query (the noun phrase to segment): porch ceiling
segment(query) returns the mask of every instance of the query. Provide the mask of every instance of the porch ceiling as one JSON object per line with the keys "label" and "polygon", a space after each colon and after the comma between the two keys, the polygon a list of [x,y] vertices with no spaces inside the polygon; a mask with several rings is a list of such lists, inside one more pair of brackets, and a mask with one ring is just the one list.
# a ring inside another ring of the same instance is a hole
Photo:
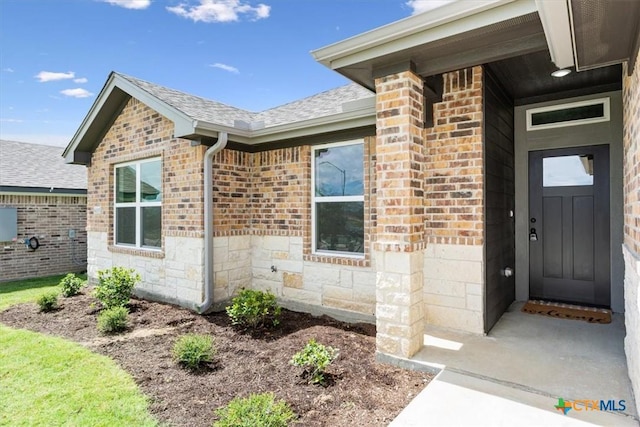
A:
{"label": "porch ceiling", "polygon": [[578,96],[607,91],[621,89],[621,64],[579,72],[574,72],[562,78],[551,77],[551,73],[557,69],[551,60],[547,50],[505,59],[488,64],[488,66],[502,84],[517,105],[546,101],[560,96],[565,97]]}

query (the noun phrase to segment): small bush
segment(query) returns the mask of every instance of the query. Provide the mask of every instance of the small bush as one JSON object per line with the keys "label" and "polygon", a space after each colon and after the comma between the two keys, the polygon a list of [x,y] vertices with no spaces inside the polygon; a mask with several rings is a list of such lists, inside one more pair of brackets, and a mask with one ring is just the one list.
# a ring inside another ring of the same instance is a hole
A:
{"label": "small bush", "polygon": [[325,380],[325,369],[338,357],[338,351],[331,347],[325,346],[316,342],[315,339],[311,339],[305,347],[299,352],[294,355],[290,363],[296,366],[305,368],[305,369],[309,374],[309,382],[316,384],[323,384]]}
{"label": "small bush", "polygon": [[43,294],[38,297],[36,301],[39,307],[41,312],[49,312],[55,310],[58,306],[58,297],[59,295],[57,291],[52,291]]}
{"label": "small bush", "polygon": [[220,419],[214,423],[214,427],[286,427],[290,421],[295,418],[295,414],[287,403],[282,400],[276,402],[273,393],[264,393],[260,394],[252,394],[247,398],[234,398],[226,407],[220,408],[215,412]]}
{"label": "small bush", "polygon": [[86,286],[86,282],[72,273],[68,273],[59,283],[60,288],[61,286],[62,295],[65,297],[70,297],[78,294],[80,289],[84,286]]}
{"label": "small bush", "polygon": [[213,338],[209,336],[196,334],[186,334],[179,338],[173,346],[173,356],[175,361],[190,369],[194,370],[200,368],[204,363],[211,362],[216,354],[216,350]]}
{"label": "small bush", "polygon": [[251,328],[256,328],[259,326],[266,326],[269,322],[275,327],[279,322],[279,318],[281,311],[281,307],[277,304],[276,297],[269,291],[265,292],[256,290],[243,289],[236,297],[232,299],[232,304],[225,309],[231,319],[233,324]]}
{"label": "small bush", "polygon": [[105,309],[98,315],[97,322],[97,327],[100,332],[105,333],[115,333],[124,331],[126,329],[129,311],[124,307],[114,307]]}
{"label": "small bush", "polygon": [[98,271],[99,284],[95,287],[94,295],[102,304],[104,308],[123,307],[127,305],[130,301],[133,289],[136,283],[141,280],[140,275],[133,269],[127,269],[123,267],[111,267],[113,268]]}

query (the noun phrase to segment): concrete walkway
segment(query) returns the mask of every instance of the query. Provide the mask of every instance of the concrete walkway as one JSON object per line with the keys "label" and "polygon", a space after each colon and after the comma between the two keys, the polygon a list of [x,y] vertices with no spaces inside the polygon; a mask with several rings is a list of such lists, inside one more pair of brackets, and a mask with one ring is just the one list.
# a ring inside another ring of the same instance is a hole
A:
{"label": "concrete walkway", "polygon": [[[634,406],[623,347],[625,333],[623,316],[615,315],[612,324],[604,325],[520,313],[521,303],[515,303],[486,337],[429,326],[425,335],[425,347],[410,361],[442,372],[391,422],[391,427],[412,426],[580,426],[592,425],[639,426],[637,412]],[[610,410],[614,400],[616,409],[622,409],[621,400],[625,408],[620,411],[591,410],[578,400],[604,401]],[[574,406],[565,414],[556,409],[560,398]]]}

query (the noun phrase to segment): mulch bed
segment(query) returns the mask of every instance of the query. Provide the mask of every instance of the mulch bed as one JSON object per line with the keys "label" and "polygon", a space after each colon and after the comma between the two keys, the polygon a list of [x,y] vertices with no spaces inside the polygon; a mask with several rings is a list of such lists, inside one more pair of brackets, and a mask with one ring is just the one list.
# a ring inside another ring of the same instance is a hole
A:
{"label": "mulch bed", "polygon": [[[104,336],[96,330],[97,310],[90,305],[97,301],[85,293],[77,296],[61,300],[61,309],[51,313],[40,313],[35,304],[16,305],[0,313],[0,322],[15,328],[22,328],[70,339],[112,358],[131,374],[142,390],[151,400],[150,410],[161,422],[177,426],[210,426],[215,419],[214,411],[235,397],[269,391],[288,402],[299,417],[299,424],[307,426],[383,426],[388,424],[432,378],[430,374],[405,370],[375,362],[375,325],[342,323],[325,316],[319,317],[283,310],[278,328],[252,333],[243,332],[232,326],[225,312],[201,316],[179,307],[141,300],[132,300],[129,330],[124,335]],[[218,352],[215,362],[205,370],[194,373],[180,367],[171,359],[171,349],[177,337],[188,332],[214,335]],[[289,364],[289,359],[312,338],[321,343],[339,349],[340,356],[329,368],[328,386],[310,385],[302,377],[302,370]]]}

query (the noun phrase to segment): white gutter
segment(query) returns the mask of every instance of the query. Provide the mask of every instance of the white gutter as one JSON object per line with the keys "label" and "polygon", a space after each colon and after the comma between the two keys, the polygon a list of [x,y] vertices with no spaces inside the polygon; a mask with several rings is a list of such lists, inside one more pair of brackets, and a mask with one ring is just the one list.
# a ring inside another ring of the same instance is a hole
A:
{"label": "white gutter", "polygon": [[214,284],[213,265],[213,192],[212,182],[213,174],[212,168],[214,155],[226,147],[228,139],[228,133],[220,131],[217,142],[206,151],[204,157],[204,176],[203,180],[204,192],[204,292],[204,301],[197,307],[197,311],[202,314],[207,312],[211,307],[213,303],[213,288]]}

